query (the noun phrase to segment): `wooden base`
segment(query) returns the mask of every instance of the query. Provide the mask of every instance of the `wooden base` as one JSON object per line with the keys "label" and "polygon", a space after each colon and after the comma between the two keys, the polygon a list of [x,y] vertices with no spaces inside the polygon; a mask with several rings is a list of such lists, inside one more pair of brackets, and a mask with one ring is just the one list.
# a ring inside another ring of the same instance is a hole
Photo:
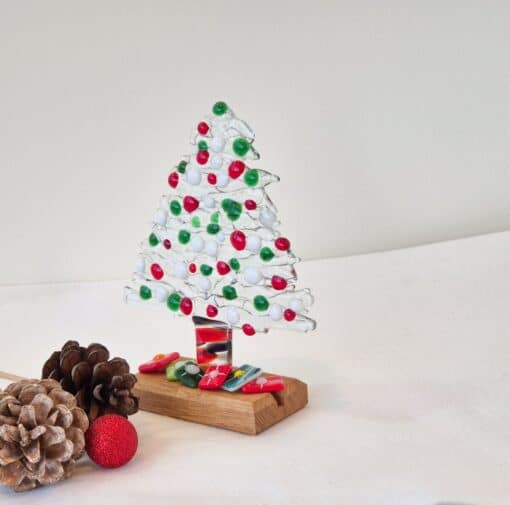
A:
{"label": "wooden base", "polygon": [[226,429],[248,434],[255,435],[284,419],[305,406],[308,401],[307,385],[297,379],[284,377],[285,390],[275,393],[246,394],[238,392],[232,393],[221,391],[207,391],[189,388],[177,382],[168,382],[163,374],[137,374],[138,381],[135,387],[135,394],[140,398],[140,409],[147,411],[193,422]]}

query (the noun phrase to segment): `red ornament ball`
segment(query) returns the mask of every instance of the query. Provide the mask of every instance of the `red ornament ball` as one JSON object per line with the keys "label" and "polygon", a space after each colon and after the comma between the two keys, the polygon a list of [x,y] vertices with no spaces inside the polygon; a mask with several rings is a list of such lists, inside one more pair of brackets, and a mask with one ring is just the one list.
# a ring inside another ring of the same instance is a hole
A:
{"label": "red ornament ball", "polygon": [[229,174],[232,179],[235,179],[239,177],[244,171],[246,166],[243,161],[237,160],[230,163],[228,170]]}
{"label": "red ornament ball", "polygon": [[251,336],[255,334],[255,330],[252,325],[246,323],[242,325],[242,329],[245,334],[249,336]]}
{"label": "red ornament ball", "polygon": [[218,313],[218,309],[214,306],[212,305],[208,305],[206,311],[208,317],[216,317]]}
{"label": "red ornament ball", "polygon": [[276,290],[284,290],[287,286],[287,282],[285,278],[275,275],[273,275],[271,281],[272,287]]}
{"label": "red ornament ball", "polygon": [[138,439],[136,430],[132,423],[127,419],[119,415],[113,414],[106,414],[93,421],[85,434],[86,444],[86,451],[92,461],[105,468],[116,468],[122,466],[130,461],[136,453],[138,445]]}
{"label": "red ornament ball", "polygon": [[257,205],[255,201],[251,199],[247,199],[244,203],[246,209],[249,210],[255,210],[257,207]]}
{"label": "red ornament ball", "polygon": [[180,309],[184,315],[190,315],[193,309],[193,304],[191,299],[187,297],[183,297],[180,303]]}
{"label": "red ornament ball", "polygon": [[153,263],[150,268],[152,276],[157,280],[159,280],[164,276],[164,272],[162,268],[159,264],[155,263]]}
{"label": "red ornament ball", "polygon": [[296,314],[293,310],[289,309],[286,309],[284,312],[284,319],[289,322],[293,321],[295,319],[296,315]]}
{"label": "red ornament ball", "polygon": [[285,251],[290,249],[290,242],[287,238],[283,237],[280,237],[275,240],[275,246],[278,250]]}
{"label": "red ornament ball", "polygon": [[202,135],[206,135],[208,132],[209,131],[209,127],[207,123],[203,121],[197,125],[197,131]]}
{"label": "red ornament ball", "polygon": [[197,156],[196,154],[196,159],[199,164],[202,165],[206,164],[209,158],[209,152],[205,150],[201,151],[198,151]]}
{"label": "red ornament ball", "polygon": [[195,263],[190,263],[188,268],[191,274],[192,273],[196,273],[197,269],[197,267]]}
{"label": "red ornament ball", "polygon": [[179,174],[176,172],[171,172],[168,178],[168,183],[172,188],[176,188],[178,184],[179,180]]}
{"label": "red ornament ball", "polygon": [[191,213],[198,208],[199,204],[198,200],[192,196],[188,195],[184,197],[183,202],[183,206],[188,213]]}
{"label": "red ornament ball", "polygon": [[212,185],[216,185],[217,181],[217,177],[216,174],[212,173],[209,173],[207,177],[208,182]]}
{"label": "red ornament ball", "polygon": [[230,267],[226,262],[222,261],[218,261],[216,266],[217,268],[218,273],[221,275],[225,275],[229,273],[231,269],[230,268]]}
{"label": "red ornament ball", "polygon": [[165,239],[163,242],[163,246],[167,249],[171,249],[171,241],[169,239]]}
{"label": "red ornament ball", "polygon": [[230,240],[232,245],[236,250],[240,251],[246,248],[246,238],[245,234],[241,231],[240,230],[236,230],[231,233]]}

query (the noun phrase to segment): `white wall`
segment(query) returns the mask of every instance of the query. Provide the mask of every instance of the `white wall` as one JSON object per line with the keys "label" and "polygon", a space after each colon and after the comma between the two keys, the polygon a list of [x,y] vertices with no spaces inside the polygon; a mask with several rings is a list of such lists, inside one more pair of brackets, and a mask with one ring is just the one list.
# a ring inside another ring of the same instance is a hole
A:
{"label": "white wall", "polygon": [[0,225],[2,233],[0,283],[12,283],[129,277],[140,239],[146,236],[170,167],[186,152],[189,132],[216,99],[225,99],[258,133],[256,145],[262,155],[260,166],[280,174],[282,182],[269,190],[296,252],[305,258],[352,254],[399,247],[510,228],[510,10],[508,2],[361,2],[191,1],[0,2]]}

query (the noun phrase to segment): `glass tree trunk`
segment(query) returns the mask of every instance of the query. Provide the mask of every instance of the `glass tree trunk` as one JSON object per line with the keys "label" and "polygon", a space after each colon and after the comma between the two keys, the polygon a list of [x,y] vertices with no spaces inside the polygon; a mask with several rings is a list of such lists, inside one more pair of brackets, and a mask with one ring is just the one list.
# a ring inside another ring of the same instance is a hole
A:
{"label": "glass tree trunk", "polygon": [[194,316],[193,321],[195,325],[196,343],[196,353],[197,363],[201,365],[213,365],[232,364],[232,327],[227,323],[202,317]]}

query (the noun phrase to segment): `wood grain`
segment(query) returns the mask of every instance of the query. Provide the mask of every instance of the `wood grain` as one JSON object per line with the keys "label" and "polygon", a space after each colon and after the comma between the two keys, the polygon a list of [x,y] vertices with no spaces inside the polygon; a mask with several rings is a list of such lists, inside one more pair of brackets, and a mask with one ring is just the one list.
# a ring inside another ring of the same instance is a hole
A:
{"label": "wood grain", "polygon": [[239,392],[231,393],[224,391],[211,391],[189,388],[177,382],[168,382],[163,374],[137,374],[138,381],[135,387],[135,393],[140,399],[140,409],[147,411],[193,422],[231,430],[242,433],[254,435],[258,434],[306,406],[308,400],[307,385],[297,379],[284,377],[285,390],[277,393],[244,394]]}

